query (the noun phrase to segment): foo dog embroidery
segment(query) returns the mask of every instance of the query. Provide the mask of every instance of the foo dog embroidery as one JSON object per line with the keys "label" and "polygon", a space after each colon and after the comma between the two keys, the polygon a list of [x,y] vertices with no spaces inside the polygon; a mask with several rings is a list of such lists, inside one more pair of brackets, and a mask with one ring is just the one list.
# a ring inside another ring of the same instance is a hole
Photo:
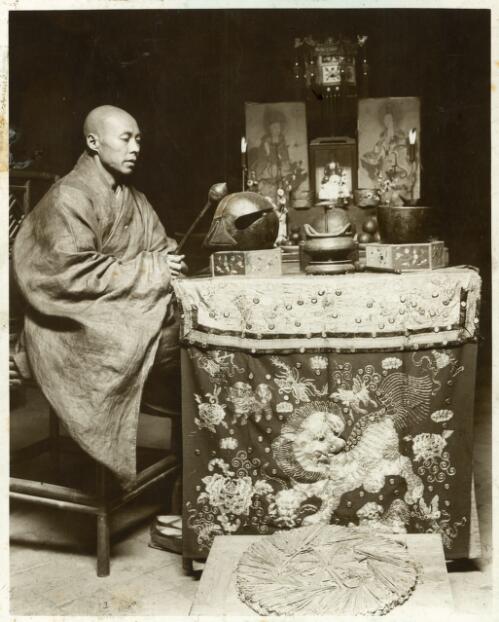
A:
{"label": "foo dog embroidery", "polygon": [[[347,436],[341,405],[333,402],[312,402],[298,408],[283,427],[280,436],[275,439],[272,445],[275,460],[279,466],[292,480],[293,502],[297,511],[302,504],[313,497],[321,499],[321,506],[316,513],[305,517],[303,524],[329,522],[345,493],[360,488],[370,493],[378,493],[384,486],[386,477],[399,476],[405,480],[407,488],[404,498],[405,504],[412,505],[420,499],[424,491],[422,479],[413,471],[411,460],[400,453],[398,430],[412,420],[419,419],[429,412],[432,383],[430,378],[413,378],[397,372],[385,378],[379,387],[375,398],[370,395],[366,405],[375,404],[377,408],[359,418]],[[285,495],[289,506],[289,495],[286,490],[276,493],[275,507],[280,508],[280,495]]]}

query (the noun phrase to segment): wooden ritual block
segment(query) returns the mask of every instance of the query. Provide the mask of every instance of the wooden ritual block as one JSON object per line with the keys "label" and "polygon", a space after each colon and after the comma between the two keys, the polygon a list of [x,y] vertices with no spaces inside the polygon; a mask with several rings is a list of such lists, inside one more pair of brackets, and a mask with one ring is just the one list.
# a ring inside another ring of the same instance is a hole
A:
{"label": "wooden ritual block", "polygon": [[[415,590],[406,602],[390,611],[384,618],[396,620],[422,620],[424,615],[437,613],[439,618],[451,612],[453,603],[441,539],[438,534],[405,534],[396,536],[384,533],[383,537],[392,537],[407,544],[408,550],[418,569],[418,580]],[[256,612],[239,600],[235,582],[237,565],[242,555],[249,546],[260,539],[271,536],[217,536],[211,548],[200,582],[198,590],[189,615],[194,616],[225,616],[230,615],[259,616]]]}
{"label": "wooden ritual block", "polygon": [[256,277],[269,276],[277,276],[282,274],[282,252],[280,248],[272,249],[250,251],[223,251],[213,253],[210,258],[211,276],[243,275]]}
{"label": "wooden ritual block", "polygon": [[445,242],[439,241],[425,243],[403,244],[371,243],[365,245],[365,264],[367,268],[381,268],[404,271],[422,270],[435,269],[445,267],[448,263],[448,259],[444,243]]}

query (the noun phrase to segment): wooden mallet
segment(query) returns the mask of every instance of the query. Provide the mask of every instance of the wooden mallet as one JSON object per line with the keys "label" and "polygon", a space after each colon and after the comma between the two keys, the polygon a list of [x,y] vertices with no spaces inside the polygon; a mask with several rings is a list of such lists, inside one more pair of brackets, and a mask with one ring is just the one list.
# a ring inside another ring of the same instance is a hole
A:
{"label": "wooden mallet", "polygon": [[228,193],[227,183],[221,182],[211,186],[208,195],[208,200],[179,243],[175,253],[180,255],[180,252],[183,247],[198,224],[206,213],[212,206],[216,206]]}

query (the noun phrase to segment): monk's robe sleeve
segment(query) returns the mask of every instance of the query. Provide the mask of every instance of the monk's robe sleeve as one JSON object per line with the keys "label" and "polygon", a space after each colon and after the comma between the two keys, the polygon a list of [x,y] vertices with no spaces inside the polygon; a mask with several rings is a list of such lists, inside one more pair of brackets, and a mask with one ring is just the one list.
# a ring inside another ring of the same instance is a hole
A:
{"label": "monk's robe sleeve", "polygon": [[163,251],[167,253],[175,253],[178,246],[177,241],[167,235],[163,225],[159,219],[156,213],[143,194],[139,197],[148,205],[148,211],[151,223],[152,237],[150,248],[153,251]]}
{"label": "monk's robe sleeve", "polygon": [[167,293],[170,287],[170,274],[165,255],[171,246],[159,220],[157,229],[151,228],[152,248],[140,251],[131,259],[121,260],[100,252],[103,242],[100,235],[97,217],[88,198],[76,190],[65,188],[54,199],[50,207],[33,213],[32,236],[27,230],[16,244],[14,254],[14,267],[20,288],[32,307],[43,314],[78,319],[85,308],[97,301],[128,301],[138,307],[153,305]]}
{"label": "monk's robe sleeve", "polygon": [[[50,404],[64,423],[71,436],[93,457],[110,468],[126,484],[133,483],[136,473],[136,438],[140,401],[144,382],[153,363],[163,323],[172,299],[171,276],[164,256],[170,245],[150,205],[140,203],[125,234],[124,224],[118,217],[113,230],[103,232],[98,211],[84,192],[69,186],[55,187],[27,217],[16,239],[13,256],[15,273],[22,292],[29,304],[25,322],[26,349],[33,374]],[[113,248],[121,248],[122,256],[113,256]]]}

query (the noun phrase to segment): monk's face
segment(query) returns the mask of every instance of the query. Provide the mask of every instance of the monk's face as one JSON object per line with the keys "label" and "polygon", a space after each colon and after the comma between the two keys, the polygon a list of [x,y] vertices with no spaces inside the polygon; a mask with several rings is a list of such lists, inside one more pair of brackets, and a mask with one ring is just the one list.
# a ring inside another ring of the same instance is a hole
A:
{"label": "monk's face", "polygon": [[134,118],[124,112],[109,115],[105,117],[99,125],[97,132],[96,141],[94,148],[98,155],[103,165],[112,172],[127,176],[132,173],[135,167],[140,151],[140,130]]}

